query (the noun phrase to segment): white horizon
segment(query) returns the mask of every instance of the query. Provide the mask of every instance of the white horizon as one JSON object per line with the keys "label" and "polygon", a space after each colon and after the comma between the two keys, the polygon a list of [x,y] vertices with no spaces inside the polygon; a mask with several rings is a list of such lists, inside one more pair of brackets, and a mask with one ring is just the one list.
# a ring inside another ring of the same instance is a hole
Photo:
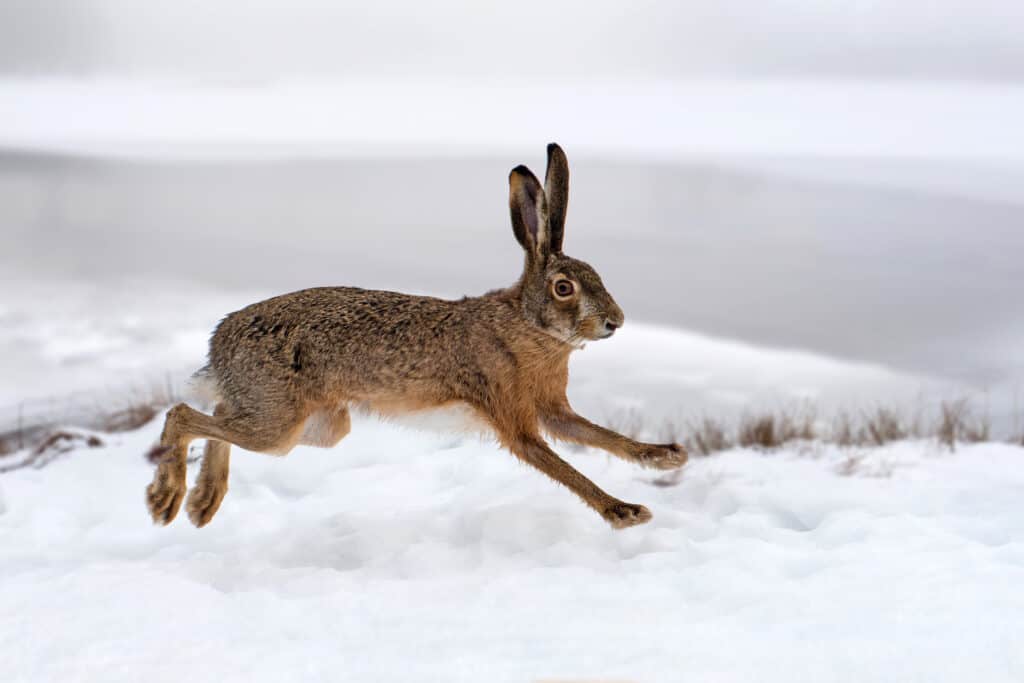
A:
{"label": "white horizon", "polygon": [[49,78],[0,78],[0,147],[120,157],[222,159],[303,156],[317,157],[478,156],[515,152],[554,139],[572,147],[576,156],[642,160],[713,159],[750,159],[791,156],[945,160],[1016,165],[1024,160],[1024,137],[1005,135],[1024,119],[1024,85],[929,82],[776,80],[600,81],[536,83],[524,81],[355,79],[346,81],[281,81],[262,84],[230,84],[183,79]]}

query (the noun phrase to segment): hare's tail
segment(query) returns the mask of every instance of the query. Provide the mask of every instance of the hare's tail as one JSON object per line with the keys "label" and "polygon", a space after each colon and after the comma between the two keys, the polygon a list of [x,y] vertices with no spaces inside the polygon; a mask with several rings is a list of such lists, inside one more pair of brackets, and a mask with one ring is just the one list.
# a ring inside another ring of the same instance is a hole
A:
{"label": "hare's tail", "polygon": [[216,376],[211,366],[207,364],[195,372],[191,377],[188,383],[190,397],[207,406],[213,406],[220,402],[221,396]]}

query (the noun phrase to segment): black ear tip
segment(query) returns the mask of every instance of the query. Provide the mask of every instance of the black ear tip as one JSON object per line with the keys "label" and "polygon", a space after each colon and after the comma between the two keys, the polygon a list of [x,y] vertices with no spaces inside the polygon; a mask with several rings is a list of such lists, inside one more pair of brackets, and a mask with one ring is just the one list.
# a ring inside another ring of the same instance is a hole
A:
{"label": "black ear tip", "polygon": [[560,146],[556,142],[552,142],[547,145],[547,152],[549,156],[550,156],[556,152],[560,152],[564,153]]}
{"label": "black ear tip", "polygon": [[537,183],[536,178],[529,168],[524,165],[519,165],[512,169],[509,175],[510,184],[514,176],[518,176],[528,183]]}

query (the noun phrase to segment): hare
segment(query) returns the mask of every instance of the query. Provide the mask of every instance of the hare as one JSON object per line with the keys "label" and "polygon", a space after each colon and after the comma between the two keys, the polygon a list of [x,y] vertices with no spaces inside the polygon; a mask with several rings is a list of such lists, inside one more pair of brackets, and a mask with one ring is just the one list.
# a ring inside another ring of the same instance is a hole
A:
{"label": "hare", "polygon": [[572,410],[566,397],[569,355],[588,341],[609,338],[624,323],[624,315],[591,266],[562,253],[569,184],[568,160],[559,145],[550,143],[544,188],[525,165],[511,170],[509,201],[513,233],[526,254],[523,275],[511,287],[453,301],[428,297],[344,287],[312,288],[268,299],[225,316],[210,339],[209,364],[197,373],[216,399],[212,417],[180,403],[168,411],[159,444],[151,454],[158,467],[146,497],[153,522],[166,525],[174,519],[186,494],[186,453],[192,439],[207,439],[199,477],[186,503],[189,518],[198,528],[210,523],[227,491],[230,444],[252,451],[284,455],[299,443],[332,448],[350,431],[349,407],[362,406],[384,415],[459,405],[487,424],[502,445],[519,458],[570,489],[616,529],[650,521],[649,509],[613,498],[559,457],[542,438],[542,432],[561,440],[598,447],[633,463],[659,469],[679,468],[688,460],[680,445],[640,443],[582,418]]}

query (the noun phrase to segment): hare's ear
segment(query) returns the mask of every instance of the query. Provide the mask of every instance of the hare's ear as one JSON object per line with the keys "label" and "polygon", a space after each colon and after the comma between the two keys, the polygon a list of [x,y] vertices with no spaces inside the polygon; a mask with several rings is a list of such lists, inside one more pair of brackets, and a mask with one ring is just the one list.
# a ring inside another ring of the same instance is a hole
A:
{"label": "hare's ear", "polygon": [[511,219],[514,233],[518,241],[532,258],[544,258],[550,251],[548,229],[547,210],[545,194],[539,182],[530,170],[524,166],[518,166],[511,171],[509,178],[510,190],[509,201]]}
{"label": "hare's ear", "polygon": [[569,182],[569,170],[566,155],[559,145],[555,143],[550,143],[547,148],[548,159],[545,180],[545,192],[548,204],[549,224],[549,240],[551,252],[561,253],[568,200]]}

